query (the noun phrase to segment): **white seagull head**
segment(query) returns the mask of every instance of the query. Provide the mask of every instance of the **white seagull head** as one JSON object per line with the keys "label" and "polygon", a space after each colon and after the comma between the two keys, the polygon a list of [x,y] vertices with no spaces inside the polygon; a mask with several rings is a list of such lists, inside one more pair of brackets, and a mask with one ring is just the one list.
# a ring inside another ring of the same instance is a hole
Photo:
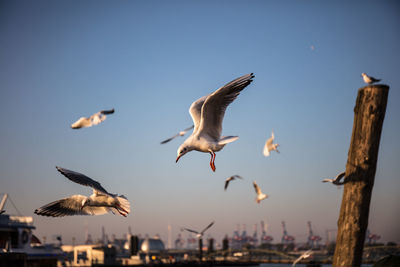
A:
{"label": "white seagull head", "polygon": [[195,149],[190,145],[191,137],[191,136],[187,139],[186,139],[184,143],[179,147],[177,151],[177,155],[176,162],[178,162],[178,161],[182,156],[191,151]]}

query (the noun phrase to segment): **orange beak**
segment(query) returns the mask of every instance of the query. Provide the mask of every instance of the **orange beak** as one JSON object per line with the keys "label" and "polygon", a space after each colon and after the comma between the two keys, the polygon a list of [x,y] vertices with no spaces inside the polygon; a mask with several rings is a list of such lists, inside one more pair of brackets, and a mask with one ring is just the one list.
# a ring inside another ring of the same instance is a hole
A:
{"label": "orange beak", "polygon": [[179,156],[181,155],[177,156],[176,160],[176,164],[177,163],[179,159],[181,156]]}

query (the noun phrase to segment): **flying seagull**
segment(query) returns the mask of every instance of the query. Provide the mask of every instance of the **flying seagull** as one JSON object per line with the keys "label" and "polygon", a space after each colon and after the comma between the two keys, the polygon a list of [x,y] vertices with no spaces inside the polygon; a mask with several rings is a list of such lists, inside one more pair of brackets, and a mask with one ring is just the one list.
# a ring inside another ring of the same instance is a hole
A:
{"label": "flying seagull", "polygon": [[175,138],[179,136],[183,136],[190,130],[194,128],[194,125],[191,125],[193,126],[187,128],[182,131],[181,131],[175,135],[161,142],[161,144],[163,144],[167,143]]}
{"label": "flying seagull", "polygon": [[125,217],[130,213],[130,204],[124,195],[118,195],[109,193],[102,187],[100,183],[80,173],[59,167],[56,167],[58,171],[70,180],[81,185],[88,186],[93,188],[93,194],[88,197],[81,195],[75,195],[59,200],[50,203],[35,210],[34,213],[38,215],[56,217],[76,215],[100,215],[109,212],[115,214],[116,212]]}
{"label": "flying seagull", "polygon": [[103,110],[92,115],[93,116],[87,117],[82,117],[72,124],[71,127],[73,129],[78,129],[88,127],[92,127],[90,126],[96,125],[102,122],[106,119],[106,115],[112,114],[114,113],[114,109],[110,109],[112,110]]}
{"label": "flying seagull", "polygon": [[305,252],[293,262],[292,267],[294,267],[297,263],[303,259],[305,259],[309,257],[313,254],[313,251],[311,250],[309,250]]}
{"label": "flying seagull", "polygon": [[365,73],[362,73],[361,76],[362,76],[365,83],[369,84],[373,84],[373,83],[381,81],[381,79],[377,79],[371,76],[369,76]]}
{"label": "flying seagull", "polygon": [[229,177],[225,180],[225,184],[224,189],[225,190],[227,189],[230,182],[231,181],[237,179],[235,178],[244,179],[240,176],[238,175],[234,175]]}
{"label": "flying seagull", "polygon": [[275,152],[280,153],[278,149],[279,144],[274,144],[274,133],[272,129],[271,137],[266,141],[263,151],[264,156],[266,157],[270,155],[270,151],[277,151]]}
{"label": "flying seagull", "polygon": [[255,201],[259,204],[261,201],[269,197],[267,196],[269,195],[262,193],[262,192],[258,185],[257,185],[256,181],[253,181],[253,185],[255,189],[257,196]]}
{"label": "flying seagull", "polygon": [[341,179],[345,176],[345,172],[343,172],[339,174],[333,179],[331,179],[327,178],[322,180],[322,182],[327,183],[325,182],[329,182],[336,185],[343,185],[345,182],[346,176],[342,182]]}
{"label": "flying seagull", "polygon": [[194,129],[192,133],[177,150],[177,155],[176,162],[189,151],[196,150],[201,152],[210,153],[211,157],[210,164],[211,169],[215,172],[215,152],[219,151],[227,144],[237,140],[238,136],[221,136],[222,128],[222,123],[227,106],[235,100],[242,90],[252,82],[254,77],[253,72],[240,77],[228,83],[214,92],[206,96],[200,98],[191,104],[189,111],[190,114],[194,123]]}
{"label": "flying seagull", "polygon": [[208,230],[214,223],[214,221],[212,222],[200,232],[198,232],[198,231],[186,228],[183,228],[181,229],[182,231],[185,230],[196,234],[196,237],[200,239],[201,238],[202,238],[206,230]]}

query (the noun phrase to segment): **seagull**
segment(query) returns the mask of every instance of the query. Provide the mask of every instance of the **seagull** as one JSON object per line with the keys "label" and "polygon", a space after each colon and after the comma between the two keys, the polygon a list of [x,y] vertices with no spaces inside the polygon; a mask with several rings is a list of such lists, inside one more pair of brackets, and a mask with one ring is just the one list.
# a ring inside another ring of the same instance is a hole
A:
{"label": "seagull", "polygon": [[75,195],[59,200],[50,203],[35,210],[34,213],[38,215],[55,217],[59,217],[75,215],[100,215],[109,212],[113,213],[117,212],[125,218],[130,211],[130,204],[126,197],[122,195],[118,195],[109,193],[102,187],[100,183],[80,173],[59,167],[56,167],[58,171],[70,180],[81,185],[88,186],[93,188],[93,194],[88,197],[81,195]]}
{"label": "seagull", "polygon": [[280,153],[278,149],[279,144],[273,144],[274,138],[274,133],[272,129],[272,133],[270,138],[266,141],[263,151],[264,156],[266,157],[270,155],[270,151],[274,150],[275,151],[278,153]]}
{"label": "seagull", "polygon": [[182,131],[181,131],[175,135],[161,142],[161,144],[163,144],[167,143],[175,138],[179,136],[183,136],[190,130],[194,128],[194,125],[191,125],[193,126],[187,128]]}
{"label": "seagull", "polygon": [[327,178],[322,180],[322,182],[327,183],[325,182],[329,182],[336,185],[343,185],[345,182],[346,177],[345,177],[343,182],[340,181],[345,175],[345,172],[343,172],[339,174],[334,178],[336,179],[331,179]]}
{"label": "seagull", "polygon": [[256,185],[256,181],[253,181],[253,185],[255,189],[257,196],[255,201],[259,204],[261,201],[269,197],[268,196],[268,195],[261,192],[261,190],[257,184]]}
{"label": "seagull", "polygon": [[182,231],[185,230],[196,234],[196,237],[200,239],[201,238],[202,238],[206,230],[208,230],[214,223],[214,221],[212,222],[200,232],[198,232],[198,231],[186,228],[183,228],[181,229]]}
{"label": "seagull", "polygon": [[303,259],[305,259],[309,257],[313,254],[313,251],[311,250],[309,250],[305,252],[293,262],[292,267],[294,267],[297,263]]}
{"label": "seagull", "polygon": [[106,115],[115,113],[114,112],[114,109],[110,109],[112,110],[103,110],[94,114],[88,118],[86,117],[82,117],[72,124],[71,127],[73,129],[78,129],[88,127],[92,127],[90,126],[96,125],[102,122],[106,119]]}
{"label": "seagull", "polygon": [[206,153],[210,153],[211,157],[210,164],[211,169],[215,172],[215,152],[219,151],[227,144],[237,140],[238,136],[221,136],[222,128],[222,123],[227,106],[235,100],[242,90],[252,82],[254,77],[253,72],[240,77],[228,83],[214,92],[206,96],[200,98],[191,104],[189,111],[190,114],[194,123],[194,129],[192,133],[177,150],[177,154],[176,163],[184,155],[188,152],[195,150]]}
{"label": "seagull", "polygon": [[224,189],[226,192],[226,188],[227,189],[230,182],[231,181],[237,179],[235,178],[244,179],[240,176],[238,175],[234,175],[229,177],[225,180],[225,184]]}
{"label": "seagull", "polygon": [[369,84],[373,84],[373,83],[381,81],[381,79],[377,79],[371,76],[369,76],[365,73],[362,73],[361,76],[362,76],[365,83]]}

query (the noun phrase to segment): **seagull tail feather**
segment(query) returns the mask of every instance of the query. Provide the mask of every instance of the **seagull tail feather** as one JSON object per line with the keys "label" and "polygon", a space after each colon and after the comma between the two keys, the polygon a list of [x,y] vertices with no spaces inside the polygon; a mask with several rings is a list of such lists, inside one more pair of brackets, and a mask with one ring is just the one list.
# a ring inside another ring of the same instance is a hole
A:
{"label": "seagull tail feather", "polygon": [[119,196],[117,196],[117,198],[122,208],[129,213],[130,213],[130,203],[125,196],[121,195]]}

